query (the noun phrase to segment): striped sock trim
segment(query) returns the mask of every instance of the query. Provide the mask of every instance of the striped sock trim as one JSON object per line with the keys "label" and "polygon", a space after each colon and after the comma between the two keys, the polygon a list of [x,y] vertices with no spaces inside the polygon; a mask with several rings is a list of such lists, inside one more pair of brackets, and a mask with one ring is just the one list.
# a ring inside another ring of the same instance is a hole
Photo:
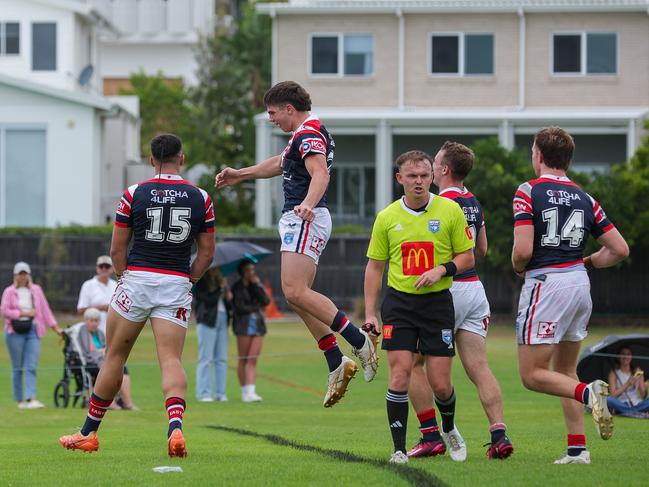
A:
{"label": "striped sock trim", "polygon": [[574,395],[574,399],[584,404],[588,404],[585,397],[585,393],[584,393],[587,388],[587,384],[585,383],[579,383],[575,388]]}
{"label": "striped sock trim", "polygon": [[507,428],[505,423],[493,423],[489,428],[489,432],[493,432],[499,430],[505,430],[505,432]]}
{"label": "striped sock trim", "polygon": [[417,414],[417,417],[420,422],[421,423],[434,418],[436,417],[436,412],[434,408],[430,409]]}
{"label": "striped sock trim", "polygon": [[420,427],[419,429],[422,434],[437,432],[439,431],[439,426],[437,425],[433,426],[427,427]]}
{"label": "striped sock trim", "polygon": [[586,439],[585,435],[574,435],[571,434],[567,435],[567,443],[569,448],[586,448]]}
{"label": "striped sock trim", "polygon": [[407,403],[409,400],[407,392],[401,392],[388,390],[388,391],[386,395],[386,399],[389,401],[399,403]]}

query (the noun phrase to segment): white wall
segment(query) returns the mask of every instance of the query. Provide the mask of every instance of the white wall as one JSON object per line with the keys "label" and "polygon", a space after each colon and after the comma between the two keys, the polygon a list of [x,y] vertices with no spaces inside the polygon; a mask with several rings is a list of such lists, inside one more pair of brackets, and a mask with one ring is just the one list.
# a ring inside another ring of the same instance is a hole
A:
{"label": "white wall", "polygon": [[147,75],[155,75],[161,70],[167,78],[182,78],[186,84],[196,84],[195,70],[196,64],[192,45],[182,44],[103,44],[101,55],[102,62],[101,71],[101,78],[127,78],[133,73],[137,72],[142,68]]}
{"label": "white wall", "polygon": [[64,225],[73,223],[85,225],[100,223],[99,206],[99,149],[102,143],[99,138],[101,120],[95,108],[45,96],[6,86],[0,84],[0,123],[8,127],[14,127],[26,124],[43,126],[46,130],[47,177],[46,182],[46,226]]}
{"label": "white wall", "polygon": [[[83,30],[75,25],[82,20],[72,12],[64,9],[52,8],[41,4],[17,0],[0,0],[0,21],[20,22],[20,54],[16,56],[0,56],[0,72],[12,76],[20,78],[26,78],[32,81],[63,89],[74,90],[78,88],[76,81],[79,74],[79,66],[83,61],[76,59],[82,53],[76,46],[80,42],[77,34]],[[32,71],[32,22],[53,22],[57,24],[57,71]]]}

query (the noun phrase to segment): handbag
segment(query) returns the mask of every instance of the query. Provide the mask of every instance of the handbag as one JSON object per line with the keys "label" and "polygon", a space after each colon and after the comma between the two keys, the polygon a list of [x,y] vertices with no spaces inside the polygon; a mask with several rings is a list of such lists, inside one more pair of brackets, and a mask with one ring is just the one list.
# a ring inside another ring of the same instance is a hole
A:
{"label": "handbag", "polygon": [[27,319],[11,320],[11,324],[14,331],[19,334],[27,334],[31,331],[33,326],[33,321],[31,317]]}

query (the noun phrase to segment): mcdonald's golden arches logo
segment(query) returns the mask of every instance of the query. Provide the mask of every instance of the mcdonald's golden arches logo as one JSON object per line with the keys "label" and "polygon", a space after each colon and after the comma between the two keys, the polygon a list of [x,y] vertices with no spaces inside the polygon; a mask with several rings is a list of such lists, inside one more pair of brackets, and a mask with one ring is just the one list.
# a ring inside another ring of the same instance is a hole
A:
{"label": "mcdonald's golden arches logo", "polygon": [[434,267],[434,247],[433,242],[428,241],[424,242],[405,242],[401,244],[402,254],[402,270],[404,275],[420,275]]}

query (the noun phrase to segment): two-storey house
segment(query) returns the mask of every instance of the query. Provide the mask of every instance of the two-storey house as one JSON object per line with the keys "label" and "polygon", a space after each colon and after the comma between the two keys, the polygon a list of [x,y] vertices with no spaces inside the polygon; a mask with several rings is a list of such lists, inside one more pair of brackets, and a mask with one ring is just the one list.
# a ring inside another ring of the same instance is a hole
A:
{"label": "two-storey house", "polygon": [[[392,161],[403,151],[416,148],[434,152],[447,139],[470,143],[480,137],[497,136],[503,147],[529,150],[533,134],[543,125],[560,124],[574,134],[577,146],[573,170],[606,170],[611,164],[623,162],[635,151],[649,107],[649,2],[643,0],[291,0],[285,3],[260,3],[257,11],[272,16],[272,82],[291,79],[303,85],[311,94],[315,110],[336,139],[336,155],[330,188],[330,205],[335,223],[370,223],[376,211],[387,205],[395,195]],[[257,181],[257,225],[273,226],[281,197],[281,181]],[[257,156],[260,161],[281,151],[287,137],[268,124],[265,113],[257,117]]]}

